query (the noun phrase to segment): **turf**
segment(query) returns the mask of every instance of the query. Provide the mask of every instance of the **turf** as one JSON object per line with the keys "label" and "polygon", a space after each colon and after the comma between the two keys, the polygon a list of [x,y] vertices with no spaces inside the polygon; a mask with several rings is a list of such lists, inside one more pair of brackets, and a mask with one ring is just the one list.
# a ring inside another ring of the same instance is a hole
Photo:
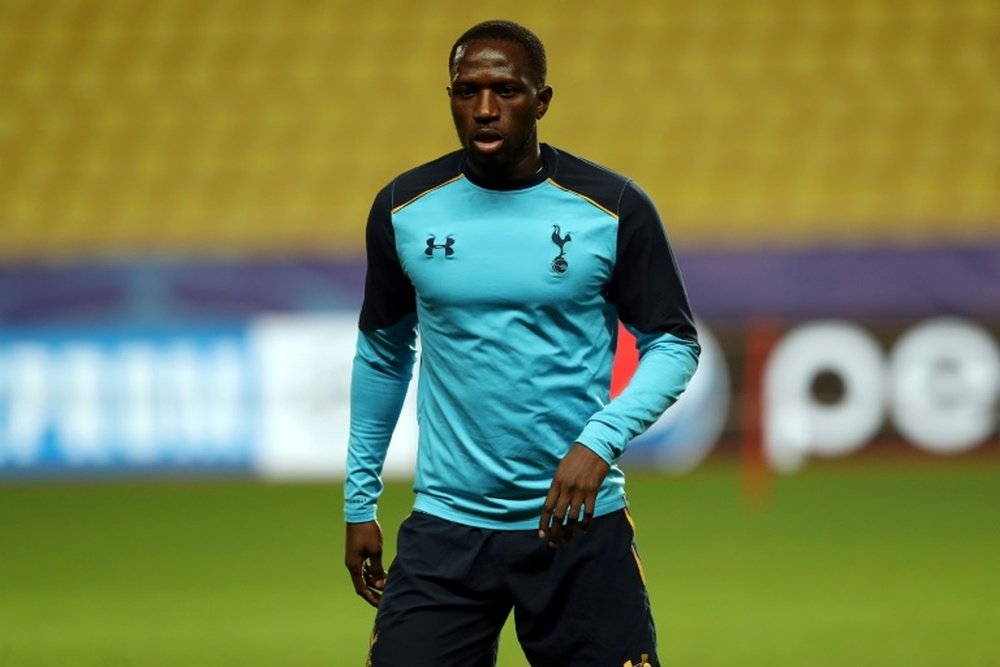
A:
{"label": "turf", "polygon": [[[897,464],[822,467],[778,480],[769,506],[752,510],[742,504],[738,471],[722,466],[679,478],[632,476],[629,487],[666,664],[692,666],[1000,666],[1000,572],[1000,465],[989,461],[974,464],[907,467]],[[218,666],[363,666],[373,612],[353,594],[342,564],[339,485],[272,485],[227,481],[0,486],[0,665],[15,667]],[[406,513],[410,493],[404,485],[389,485],[381,513],[391,553],[395,526]],[[501,667],[525,666],[509,629],[502,638]]]}

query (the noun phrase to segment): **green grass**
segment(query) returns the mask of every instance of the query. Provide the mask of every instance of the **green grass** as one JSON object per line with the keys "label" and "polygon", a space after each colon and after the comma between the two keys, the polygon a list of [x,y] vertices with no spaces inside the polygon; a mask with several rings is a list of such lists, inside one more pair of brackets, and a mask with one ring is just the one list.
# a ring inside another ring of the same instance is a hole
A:
{"label": "green grass", "polygon": [[[722,466],[681,478],[632,476],[630,494],[666,664],[690,666],[1000,666],[1000,560],[1000,465],[989,463],[909,467],[887,464],[821,467],[777,481],[772,502],[761,510],[742,505],[738,471]],[[222,666],[362,666],[374,611],[355,597],[342,565],[341,487],[334,485],[269,485],[229,482],[12,486],[0,487],[0,665],[13,667]],[[389,554],[393,550],[395,527],[408,510],[409,490],[393,484],[387,489],[382,512]],[[504,667],[525,666],[510,631],[505,630],[499,663]]]}

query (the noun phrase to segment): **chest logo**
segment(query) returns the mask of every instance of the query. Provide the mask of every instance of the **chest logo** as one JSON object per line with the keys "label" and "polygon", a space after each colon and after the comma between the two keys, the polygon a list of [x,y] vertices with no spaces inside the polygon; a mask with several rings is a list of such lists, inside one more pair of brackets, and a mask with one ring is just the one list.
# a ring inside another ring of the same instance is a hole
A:
{"label": "chest logo", "polygon": [[455,251],[453,247],[455,243],[455,241],[453,237],[449,235],[446,237],[445,242],[440,244],[436,243],[436,237],[432,234],[427,240],[427,246],[424,252],[428,257],[432,257],[437,249],[443,249],[445,257],[450,257],[454,255]]}
{"label": "chest logo", "polygon": [[568,263],[565,257],[564,245],[572,240],[569,232],[565,236],[561,236],[561,230],[559,225],[553,225],[552,241],[559,247],[559,254],[553,260],[551,266],[552,270],[558,274],[564,274],[568,268]]}

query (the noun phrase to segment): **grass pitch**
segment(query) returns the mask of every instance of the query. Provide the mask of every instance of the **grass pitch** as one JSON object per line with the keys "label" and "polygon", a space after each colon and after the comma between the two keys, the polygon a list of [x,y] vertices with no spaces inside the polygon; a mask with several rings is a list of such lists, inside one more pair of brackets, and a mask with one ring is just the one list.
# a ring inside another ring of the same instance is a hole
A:
{"label": "grass pitch", "polygon": [[[756,510],[742,505],[738,471],[717,466],[682,478],[631,475],[628,486],[666,664],[682,666],[1000,666],[1000,569],[1000,464],[986,463],[828,465],[777,480],[771,504]],[[354,593],[342,564],[341,488],[337,485],[273,485],[228,481],[0,486],[0,664],[5,667],[232,666],[246,667],[363,666],[373,613]],[[395,528],[408,510],[410,495],[406,485],[389,485],[380,511],[389,554],[394,552]],[[499,665],[525,667],[509,627],[504,633]]]}

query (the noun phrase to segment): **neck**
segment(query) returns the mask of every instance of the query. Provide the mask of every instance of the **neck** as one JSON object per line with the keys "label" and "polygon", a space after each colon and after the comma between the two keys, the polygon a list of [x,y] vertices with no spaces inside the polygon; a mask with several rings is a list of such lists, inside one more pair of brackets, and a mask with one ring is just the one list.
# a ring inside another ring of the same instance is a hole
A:
{"label": "neck", "polygon": [[499,182],[506,181],[514,182],[524,180],[538,171],[543,165],[539,144],[535,140],[518,159],[505,165],[494,165],[477,163],[472,160],[468,160],[468,167],[471,172],[480,179]]}
{"label": "neck", "polygon": [[532,186],[544,181],[547,176],[544,168],[546,164],[542,156],[541,147],[536,145],[536,154],[525,157],[510,165],[505,169],[497,169],[483,168],[483,165],[476,165],[466,158],[462,170],[470,180],[476,184],[490,189],[503,190],[514,190]]}

